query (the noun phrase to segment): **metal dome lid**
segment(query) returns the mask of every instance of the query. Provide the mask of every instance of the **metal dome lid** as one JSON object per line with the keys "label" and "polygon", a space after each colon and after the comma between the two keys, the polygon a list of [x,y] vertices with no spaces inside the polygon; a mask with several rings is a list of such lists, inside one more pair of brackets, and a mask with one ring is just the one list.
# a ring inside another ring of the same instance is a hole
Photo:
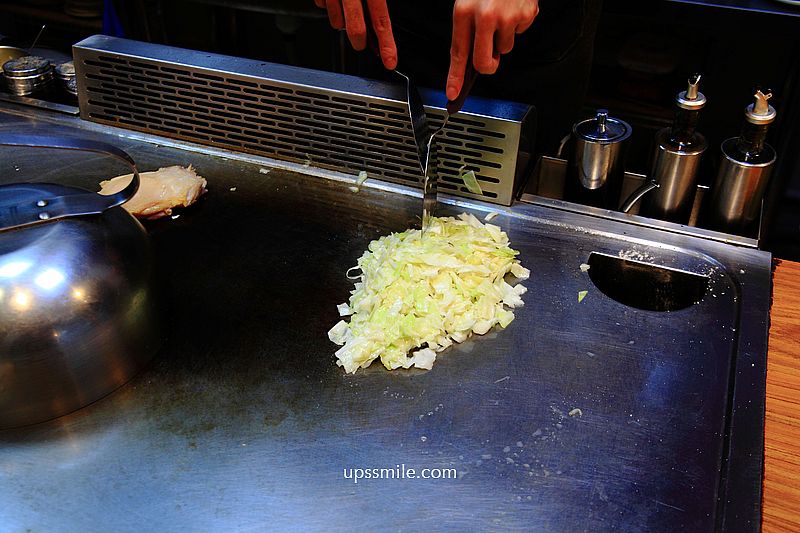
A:
{"label": "metal dome lid", "polygon": [[621,142],[629,137],[632,131],[631,127],[625,122],[619,119],[613,118],[608,115],[608,111],[604,109],[598,109],[595,117],[583,121],[576,124],[573,129],[575,136],[591,142],[606,144]]}

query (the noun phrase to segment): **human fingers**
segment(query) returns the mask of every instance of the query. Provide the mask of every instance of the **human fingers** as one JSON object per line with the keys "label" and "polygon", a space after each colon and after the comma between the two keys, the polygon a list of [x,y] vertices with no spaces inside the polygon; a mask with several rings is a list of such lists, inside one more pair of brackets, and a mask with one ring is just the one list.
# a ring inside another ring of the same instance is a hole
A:
{"label": "human fingers", "polygon": [[535,19],[538,15],[540,10],[539,6],[538,1],[534,1],[533,3],[528,5],[527,9],[523,10],[522,16],[522,20],[517,24],[515,31],[518,34],[525,32],[532,24]]}
{"label": "human fingers", "polygon": [[515,36],[515,26],[506,26],[498,29],[497,30],[494,37],[494,44],[495,52],[501,54],[507,54],[513,49]]}
{"label": "human fingers", "polygon": [[475,23],[475,30],[473,50],[473,64],[476,70],[482,74],[493,74],[497,69],[499,65],[499,55],[495,51],[495,45],[494,38],[496,27],[496,18],[485,16],[483,17],[478,17]]}
{"label": "human fingers", "polygon": [[386,0],[367,0],[371,22],[376,34],[381,58],[384,65],[387,69],[392,70],[397,67],[397,50],[393,35],[391,22],[387,5]]}
{"label": "human fingers", "polygon": [[446,95],[449,100],[455,100],[460,93],[463,84],[465,71],[472,43],[473,21],[471,14],[459,12],[458,7],[454,10],[453,25],[453,29],[450,54],[450,66],[446,86]]}
{"label": "human fingers", "polygon": [[363,50],[366,46],[366,24],[364,18],[364,14],[361,0],[343,0],[344,21],[347,34],[352,46],[356,50]]}
{"label": "human fingers", "polygon": [[345,28],[345,25],[342,7],[341,0],[326,0],[325,5],[331,26],[336,29],[340,30]]}
{"label": "human fingers", "polygon": [[326,1],[324,0],[314,0],[315,5],[320,8],[323,8],[323,10],[326,6]]}

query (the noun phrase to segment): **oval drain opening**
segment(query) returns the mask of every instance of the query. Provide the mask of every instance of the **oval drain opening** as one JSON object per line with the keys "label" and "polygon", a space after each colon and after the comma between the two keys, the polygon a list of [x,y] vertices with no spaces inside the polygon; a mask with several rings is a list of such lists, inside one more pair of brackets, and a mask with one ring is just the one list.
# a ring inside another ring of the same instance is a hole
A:
{"label": "oval drain opening", "polygon": [[592,251],[588,260],[590,279],[603,294],[625,305],[645,310],[660,311],[674,311],[686,308],[700,302],[707,291],[709,280],[707,276],[608,255]]}

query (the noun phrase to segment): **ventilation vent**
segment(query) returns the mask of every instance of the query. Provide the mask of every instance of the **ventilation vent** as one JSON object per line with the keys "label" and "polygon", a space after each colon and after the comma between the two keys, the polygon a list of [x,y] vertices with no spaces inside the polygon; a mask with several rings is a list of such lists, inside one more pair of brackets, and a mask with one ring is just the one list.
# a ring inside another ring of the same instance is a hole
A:
{"label": "ventilation vent", "polygon": [[[355,173],[365,169],[374,178],[420,187],[422,181],[402,87],[346,76],[185,50],[96,35],[76,45],[73,50],[78,78],[81,117],[87,120],[228,149],[285,159]],[[499,111],[502,116],[463,112],[452,117],[437,143],[439,186],[442,191],[508,205],[512,201],[522,123],[528,108],[517,104],[479,101],[484,111]],[[469,193],[458,176],[461,168],[475,171],[484,196]],[[432,127],[440,125],[445,114],[442,108],[426,106]]]}

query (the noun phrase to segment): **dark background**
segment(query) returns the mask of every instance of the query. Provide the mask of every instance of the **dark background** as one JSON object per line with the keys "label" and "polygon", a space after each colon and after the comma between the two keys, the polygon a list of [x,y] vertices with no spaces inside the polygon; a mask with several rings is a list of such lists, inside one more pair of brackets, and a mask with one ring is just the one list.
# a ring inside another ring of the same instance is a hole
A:
{"label": "dark background", "polygon": [[[540,116],[536,149],[539,154],[552,154],[574,121],[589,116],[600,106],[633,125],[627,170],[647,174],[653,133],[671,122],[674,98],[692,72],[702,72],[701,90],[709,98],[698,129],[710,140],[699,181],[710,185],[717,167],[720,142],[739,133],[744,109],[756,88],[772,89],[778,116],[768,138],[779,154],[767,197],[762,229],[763,246],[779,257],[800,260],[800,46],[800,8],[774,0],[658,1],[612,0],[541,0],[542,13],[530,31],[519,38],[513,54],[503,58],[497,76],[479,78],[474,93],[535,104]],[[343,34],[330,29],[325,12],[316,8],[311,0],[243,0],[227,2],[208,0],[106,0],[105,19],[103,3],[92,0],[36,1],[20,2],[0,1],[0,44],[27,46],[43,24],[48,24],[38,46],[69,52],[71,44],[91,34],[108,33],[151,42],[379,78],[385,74],[371,55],[352,52]],[[448,59],[451,2],[444,0],[403,0],[402,9],[390,4],[398,40],[399,68],[409,72],[420,85],[443,88]],[[118,13],[119,26],[108,18],[111,6]]]}

